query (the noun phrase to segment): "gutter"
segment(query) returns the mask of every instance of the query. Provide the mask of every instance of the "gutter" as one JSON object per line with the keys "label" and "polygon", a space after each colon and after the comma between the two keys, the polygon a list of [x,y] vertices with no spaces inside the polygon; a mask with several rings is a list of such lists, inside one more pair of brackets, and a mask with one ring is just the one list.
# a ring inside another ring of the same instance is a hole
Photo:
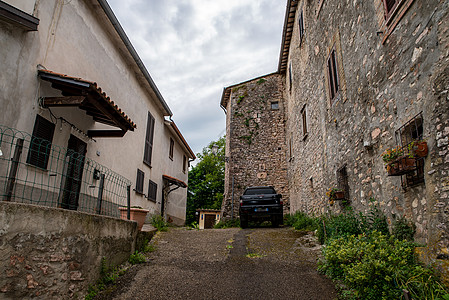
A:
{"label": "gutter", "polygon": [[167,115],[172,116],[173,114],[164,99],[151,77],[148,71],[140,58],[137,53],[115,15],[106,0],[97,0],[100,5],[112,24],[116,31],[119,35],[129,52],[138,66],[145,78],[148,82],[155,93],[158,99],[167,113]]}

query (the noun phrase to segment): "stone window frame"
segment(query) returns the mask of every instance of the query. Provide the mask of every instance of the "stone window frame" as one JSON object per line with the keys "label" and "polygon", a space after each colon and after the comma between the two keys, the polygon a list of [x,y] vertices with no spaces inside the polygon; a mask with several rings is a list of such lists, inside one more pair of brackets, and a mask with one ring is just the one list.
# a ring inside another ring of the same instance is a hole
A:
{"label": "stone window frame", "polygon": [[337,55],[335,47],[333,47],[330,52],[327,59],[327,66],[328,84],[329,98],[331,103],[329,104],[333,105],[336,102],[338,101],[340,94],[340,81],[338,73],[338,68]]}
{"label": "stone window frame", "polygon": [[[346,82],[344,72],[344,68],[341,48],[340,35],[337,30],[329,42],[328,47],[326,58],[323,65],[324,79],[324,87],[325,97],[329,100],[327,101],[329,117],[331,112],[332,107],[336,105],[341,102],[343,103],[347,101],[346,90]],[[327,61],[333,49],[335,49],[337,65],[337,72],[340,85],[339,86],[340,90],[337,94],[338,97],[332,102],[330,98],[329,83],[329,78]]]}
{"label": "stone window frame", "polygon": [[[382,43],[383,45],[387,39],[394,30],[414,1],[415,0],[381,0],[384,12],[384,21],[381,27],[381,32],[383,32],[383,36]],[[394,1],[394,3],[390,8],[389,5],[390,1]]]}
{"label": "stone window frame", "polygon": [[288,71],[289,73],[289,91],[293,90],[292,89],[293,81],[293,76],[292,63],[290,60],[289,65]]}
{"label": "stone window frame", "polygon": [[299,46],[301,46],[303,41],[305,32],[304,19],[304,10],[302,5],[299,9],[298,16],[298,20],[299,38]]}
{"label": "stone window frame", "polygon": [[300,112],[301,116],[302,122],[303,141],[305,141],[308,136],[307,118],[307,106],[308,105],[304,104]]}

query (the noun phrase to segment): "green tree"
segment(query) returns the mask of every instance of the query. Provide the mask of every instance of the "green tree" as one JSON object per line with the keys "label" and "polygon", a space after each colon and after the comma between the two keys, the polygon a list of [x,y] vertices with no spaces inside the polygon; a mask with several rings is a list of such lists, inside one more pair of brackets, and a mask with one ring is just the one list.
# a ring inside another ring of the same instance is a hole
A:
{"label": "green tree", "polygon": [[[201,154],[197,154],[197,158],[199,161],[189,172],[188,181],[189,185],[188,190],[187,205],[186,220],[186,224],[190,224],[195,221],[195,213],[197,209],[220,209],[222,204],[224,189],[224,174],[225,164],[224,160],[225,148],[225,136],[216,141],[212,141],[208,146],[203,149]],[[213,153],[212,149],[214,145],[218,146],[218,150],[216,154]]]}

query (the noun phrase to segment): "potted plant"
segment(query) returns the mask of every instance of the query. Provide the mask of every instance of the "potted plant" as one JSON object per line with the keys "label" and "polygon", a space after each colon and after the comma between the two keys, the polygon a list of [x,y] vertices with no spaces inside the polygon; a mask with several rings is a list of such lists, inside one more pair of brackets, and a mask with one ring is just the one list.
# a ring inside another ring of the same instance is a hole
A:
{"label": "potted plant", "polygon": [[413,140],[408,146],[409,153],[413,153],[415,156],[420,157],[426,157],[428,153],[428,149],[427,142],[424,140]]}
{"label": "potted plant", "polygon": [[341,189],[337,189],[339,188],[331,187],[326,194],[328,196],[330,205],[332,206],[333,205],[335,200],[344,200],[345,198],[344,191]]}
{"label": "potted plant", "polygon": [[[143,207],[136,206],[132,206],[130,209],[130,220],[136,221],[138,225],[138,230],[141,230],[145,221],[147,213],[150,211],[142,208]],[[119,207],[120,213],[120,218],[124,220],[127,220],[127,207]]]}
{"label": "potted plant", "polygon": [[385,166],[389,176],[400,176],[411,172],[416,169],[416,160],[412,152],[410,152],[406,155],[404,155],[404,151],[399,147],[395,147],[397,148],[388,149],[382,154],[382,158],[386,166]]}

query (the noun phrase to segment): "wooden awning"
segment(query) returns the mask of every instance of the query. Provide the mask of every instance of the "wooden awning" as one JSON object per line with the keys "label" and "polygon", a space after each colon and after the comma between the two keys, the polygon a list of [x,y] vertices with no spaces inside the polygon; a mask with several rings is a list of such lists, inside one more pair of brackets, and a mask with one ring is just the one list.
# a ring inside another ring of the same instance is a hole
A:
{"label": "wooden awning", "polygon": [[89,130],[87,134],[91,137],[122,137],[129,130],[133,131],[136,125],[102,90],[95,82],[91,82],[83,79],[60,74],[45,70],[39,70],[39,75],[42,80],[51,82],[53,88],[60,90],[62,93],[62,97],[43,97],[43,107],[77,107],[83,110],[97,122],[105,124],[119,128],[119,130]]}
{"label": "wooden awning", "polygon": [[167,181],[170,184],[172,184],[182,188],[186,188],[187,186],[188,185],[184,182],[180,180],[173,177],[167,175],[163,175],[163,179]]}

